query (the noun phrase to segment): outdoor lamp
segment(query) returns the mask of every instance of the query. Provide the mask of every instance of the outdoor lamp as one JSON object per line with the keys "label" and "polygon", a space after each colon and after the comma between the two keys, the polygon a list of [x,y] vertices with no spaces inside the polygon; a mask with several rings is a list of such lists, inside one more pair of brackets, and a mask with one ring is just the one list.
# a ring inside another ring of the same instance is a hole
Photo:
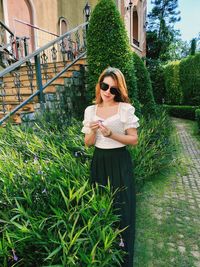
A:
{"label": "outdoor lamp", "polygon": [[132,0],[130,0],[129,3],[129,8],[131,11],[132,5],[133,5]]}
{"label": "outdoor lamp", "polygon": [[91,10],[91,8],[89,4],[87,3],[89,2],[87,2],[84,8],[85,18],[86,16],[86,21],[90,20],[89,19],[90,14]]}

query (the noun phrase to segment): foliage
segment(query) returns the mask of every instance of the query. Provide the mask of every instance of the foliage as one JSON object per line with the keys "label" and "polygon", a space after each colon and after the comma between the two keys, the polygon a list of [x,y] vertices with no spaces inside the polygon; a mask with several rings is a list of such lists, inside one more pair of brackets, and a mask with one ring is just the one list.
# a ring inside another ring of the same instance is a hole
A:
{"label": "foliage", "polygon": [[165,99],[165,103],[175,105],[182,104],[183,100],[183,96],[182,89],[180,85],[179,70],[179,61],[174,61],[176,62],[172,62],[164,67],[164,75],[166,92]]}
{"label": "foliage", "polygon": [[195,55],[196,52],[197,42],[196,38],[194,38],[191,40],[191,44],[190,53],[191,55]]}
{"label": "foliage", "polygon": [[[118,266],[123,253],[119,248],[120,232],[116,227],[119,218],[113,214],[112,201],[113,195],[108,184],[102,195],[99,187],[91,188],[88,182],[88,162],[85,156],[90,156],[90,151],[84,150],[82,136],[75,134],[81,130],[77,124],[68,128],[64,128],[62,132],[46,130],[38,126],[33,129],[23,131],[18,128],[11,127],[0,131],[0,199],[1,206],[0,215],[1,219],[0,232],[0,261],[4,267],[13,266],[97,266]],[[73,144],[80,149],[74,152]]]}
{"label": "foliage", "polygon": [[195,120],[195,110],[199,107],[197,106],[181,106],[177,105],[179,106],[173,105],[164,105],[164,107],[170,115],[176,117],[186,119]]}
{"label": "foliage", "polygon": [[119,68],[124,75],[126,80],[129,93],[129,96],[136,107],[136,109],[139,113],[139,104],[137,98],[137,89],[132,54],[126,30],[124,24],[118,11],[116,5],[113,0],[100,0],[96,6],[91,16],[89,27],[87,35],[87,49],[88,71],[88,83],[90,98],[94,98],[94,89],[98,80],[99,76],[104,69],[109,66]]}
{"label": "foliage", "polygon": [[[6,129],[0,129],[0,200],[1,206],[0,215],[1,219],[0,232],[0,261],[4,267],[13,266],[71,266],[119,266],[124,254],[119,245],[121,230],[118,230],[118,223],[119,219],[114,213],[112,205],[113,198],[118,192],[112,192],[109,185],[102,191],[99,186],[93,188],[88,184],[89,170],[89,164],[93,150],[92,148],[85,148],[83,142],[83,136],[79,135],[81,123],[75,120],[71,120],[71,125],[64,126],[60,129],[60,124],[54,116],[46,124],[45,120],[31,128],[17,128],[9,125]],[[159,111],[159,116],[148,121],[141,118],[139,134],[139,144],[134,148],[129,148],[135,163],[135,172],[137,191],[148,180],[157,173],[169,165],[173,149],[170,142],[171,126],[168,119],[164,113]]]}
{"label": "foliage", "polygon": [[190,56],[180,61],[180,83],[183,90],[184,102],[184,104],[189,105],[200,105],[200,89],[199,91],[200,85],[200,53],[198,53],[193,56]]}
{"label": "foliage", "polygon": [[164,72],[164,68],[160,60],[147,60],[148,64],[147,65],[148,69],[152,83],[153,93],[156,103],[161,104],[162,104],[165,98],[165,91]]}
{"label": "foliage", "polygon": [[197,122],[199,132],[200,134],[200,109],[196,109],[195,112],[195,118]]}
{"label": "foliage", "polygon": [[200,31],[197,38],[196,37],[197,41],[197,52],[200,52]]}
{"label": "foliage", "polygon": [[189,54],[190,47],[189,42],[183,40],[179,38],[175,38],[175,39],[170,45],[168,48],[168,56],[169,54],[168,61],[182,60],[180,59],[187,57]]}
{"label": "foliage", "polygon": [[174,38],[177,34],[173,27],[176,22],[180,20],[179,14],[176,10],[178,6],[178,0],[155,0],[151,2],[154,6],[148,16],[148,20],[147,43],[147,57],[150,59],[159,59],[163,61],[167,61],[169,56],[168,53],[168,49],[174,40]]}
{"label": "foliage", "polygon": [[138,91],[138,95],[139,101],[142,106],[141,108],[142,114],[146,117],[151,115],[151,116],[156,114],[156,106],[153,94],[151,82],[148,71],[141,58],[135,53],[133,53],[134,66],[135,68],[136,78]]}
{"label": "foliage", "polygon": [[141,119],[140,122],[141,126],[139,132],[139,141],[138,145],[134,148],[130,149],[135,165],[135,175],[136,179],[137,191],[140,191],[140,189],[146,182],[151,180],[156,175],[161,172],[165,169],[168,168],[171,162],[172,155],[175,149],[174,144],[171,139],[171,135],[173,128],[170,120],[165,111],[161,107],[158,111],[157,118],[153,118],[150,120]]}

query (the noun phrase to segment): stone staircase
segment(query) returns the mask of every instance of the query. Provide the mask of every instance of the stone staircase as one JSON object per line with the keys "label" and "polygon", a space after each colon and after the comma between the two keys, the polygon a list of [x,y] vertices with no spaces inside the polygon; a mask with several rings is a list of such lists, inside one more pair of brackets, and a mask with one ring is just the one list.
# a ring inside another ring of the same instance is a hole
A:
{"label": "stone staircase", "polygon": [[[18,83],[14,82],[15,78],[12,74],[7,75],[3,80],[4,86],[4,90],[0,90],[0,119],[7,114],[22,102],[32,95],[34,92],[38,90],[37,85],[36,79],[35,68],[33,68],[33,73],[32,86],[30,86],[30,82],[29,78],[27,74],[27,70],[26,66],[21,66],[18,72],[20,79],[18,79]],[[52,83],[43,91],[45,100],[44,105],[50,106],[49,103],[53,101],[55,102],[59,102],[58,88],[69,82],[65,80],[70,79],[76,74],[80,72],[81,67],[86,65],[86,59],[84,58],[80,59],[63,74]],[[14,114],[10,118],[10,122],[13,124],[20,124],[24,121],[30,120],[34,120],[36,112],[40,111],[40,101],[38,96],[35,96],[31,101],[20,109]],[[54,63],[48,63],[48,67],[43,70],[42,68],[42,78],[43,80],[47,79],[48,80],[55,76],[55,72]],[[58,72],[63,69],[63,62],[56,62],[56,71]],[[5,122],[1,125],[4,126]],[[68,65],[71,62],[67,62]]]}

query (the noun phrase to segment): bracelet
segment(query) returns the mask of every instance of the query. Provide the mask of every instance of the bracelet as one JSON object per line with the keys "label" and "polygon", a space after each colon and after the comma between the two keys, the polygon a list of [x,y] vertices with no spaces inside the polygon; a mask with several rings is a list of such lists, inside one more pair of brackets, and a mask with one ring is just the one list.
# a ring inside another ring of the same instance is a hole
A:
{"label": "bracelet", "polygon": [[112,134],[112,132],[111,129],[108,135],[106,135],[106,137],[110,137]]}

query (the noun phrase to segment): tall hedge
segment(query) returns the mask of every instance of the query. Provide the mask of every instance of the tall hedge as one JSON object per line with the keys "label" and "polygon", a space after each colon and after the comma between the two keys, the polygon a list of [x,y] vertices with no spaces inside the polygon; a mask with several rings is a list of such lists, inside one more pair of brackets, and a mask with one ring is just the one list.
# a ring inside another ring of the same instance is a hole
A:
{"label": "tall hedge", "polygon": [[161,104],[165,101],[165,90],[164,73],[164,69],[162,63],[158,60],[149,60],[148,63],[147,67],[150,74],[150,76],[152,84],[154,98],[156,102],[156,103]]}
{"label": "tall hedge", "polygon": [[127,33],[119,12],[113,0],[100,0],[96,6],[91,16],[91,17],[87,34],[87,49],[88,71],[88,87],[89,95],[90,99],[93,99],[95,94],[95,86],[98,80],[99,76],[104,69],[109,66],[118,68],[122,71],[124,75],[126,80],[129,93],[129,96],[136,107],[136,110],[139,110],[139,103],[137,99],[137,88],[132,55],[132,52],[130,47]]}
{"label": "tall hedge", "polygon": [[141,105],[141,110],[143,114],[147,117],[147,115],[155,115],[156,113],[156,105],[153,94],[151,82],[150,77],[148,71],[141,58],[135,53],[133,53],[133,57],[135,70],[136,76],[137,86],[138,94],[138,98]]}
{"label": "tall hedge", "polygon": [[183,103],[183,95],[182,88],[180,84],[179,70],[179,66],[180,62],[179,61],[175,61],[165,66],[164,70],[165,86],[166,89],[165,102],[168,104],[178,105]]}
{"label": "tall hedge", "polygon": [[193,56],[190,56],[185,59],[182,60],[180,64],[180,80],[181,86],[183,89],[184,99],[184,103],[190,105],[200,105],[200,53],[198,53]]}

